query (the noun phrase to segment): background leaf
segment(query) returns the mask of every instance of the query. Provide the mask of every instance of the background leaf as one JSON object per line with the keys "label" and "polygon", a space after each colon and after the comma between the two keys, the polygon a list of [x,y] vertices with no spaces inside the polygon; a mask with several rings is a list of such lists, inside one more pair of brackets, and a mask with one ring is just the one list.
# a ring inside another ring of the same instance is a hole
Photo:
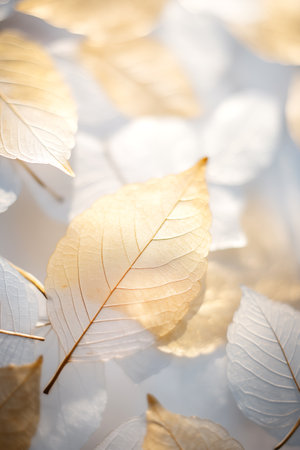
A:
{"label": "background leaf", "polygon": [[104,441],[95,448],[95,450],[118,450],[122,449],[131,450],[141,450],[144,436],[146,429],[145,419],[142,417],[135,417],[122,424],[116,429],[111,432],[104,440]]}
{"label": "background leaf", "polygon": [[297,145],[300,146],[300,135],[299,131],[300,115],[300,109],[299,105],[300,99],[300,75],[296,72],[290,83],[287,102],[286,107],[286,114],[287,124],[291,135]]}
{"label": "background leaf", "polygon": [[139,37],[149,32],[153,26],[165,4],[167,0],[111,0],[108,2],[104,0],[88,0],[84,3],[80,0],[64,0],[63,3],[58,0],[23,0],[18,3],[17,7],[18,11],[36,16],[45,20],[55,26],[66,28],[72,32],[91,36],[96,40],[103,43],[121,42]]}
{"label": "background leaf", "polygon": [[1,157],[0,158],[0,213],[6,211],[9,206],[13,204],[16,200],[20,192],[21,188],[21,183],[16,173],[10,163],[10,162]]}
{"label": "background leaf", "polygon": [[144,38],[130,42],[102,47],[95,41],[85,41],[81,47],[81,60],[103,87],[122,113],[132,116],[150,115],[196,117],[199,113],[199,108],[191,87],[183,71],[170,51],[156,40]]}
{"label": "background leaf", "polygon": [[[228,342],[227,346],[228,364],[228,378],[230,387],[239,407],[248,418],[265,427],[273,434],[281,440],[299,420],[300,410],[300,394],[299,390],[300,372],[300,340],[299,336],[300,322],[300,314],[287,305],[276,303],[248,288],[243,288],[243,294],[240,307],[234,317],[233,321],[228,330]],[[293,442],[299,444],[300,433],[298,431]]]}

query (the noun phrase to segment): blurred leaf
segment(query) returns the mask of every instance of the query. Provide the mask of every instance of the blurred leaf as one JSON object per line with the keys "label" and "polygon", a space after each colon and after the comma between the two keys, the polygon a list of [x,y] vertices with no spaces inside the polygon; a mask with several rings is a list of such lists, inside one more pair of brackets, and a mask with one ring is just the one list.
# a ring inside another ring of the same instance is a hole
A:
{"label": "blurred leaf", "polygon": [[287,124],[291,135],[294,140],[299,147],[300,145],[300,76],[297,72],[293,78],[290,85],[289,90],[287,103],[286,108],[286,114]]}
{"label": "blurred leaf", "polygon": [[0,158],[0,213],[6,211],[17,199],[21,189],[21,183],[16,173],[11,165],[9,161],[1,157]]}
{"label": "blurred leaf", "polygon": [[130,42],[102,47],[94,41],[85,41],[81,47],[81,58],[83,62],[101,84],[113,101],[124,114],[132,116],[151,115],[161,115],[192,117],[199,115],[199,108],[189,83],[173,55],[157,41],[145,38]]}
{"label": "blurred leaf", "polygon": [[[0,329],[28,335],[35,335],[35,327],[38,320],[38,312],[39,302],[44,302],[45,298],[32,283],[28,281],[14,268],[4,258],[0,258]],[[17,364],[21,364],[31,362],[35,359],[35,342],[31,339],[27,339],[22,337],[11,335],[7,335],[0,333],[0,365],[5,366],[12,363]]]}
{"label": "blurred leaf", "polygon": [[208,259],[208,266],[203,301],[200,305],[196,302],[178,326],[167,336],[162,340],[159,348],[163,351],[181,356],[195,357],[201,354],[210,352],[225,341],[227,329],[239,304],[241,295],[240,284],[246,284],[277,300],[295,303],[300,301],[300,282],[299,265],[286,234],[286,229],[281,226],[279,216],[263,202],[254,197],[248,204],[243,217],[243,223],[248,242],[246,248],[232,249],[211,253]]}
{"label": "blurred leaf", "polygon": [[104,43],[120,42],[133,39],[145,35],[150,31],[166,3],[166,0],[87,0],[83,2],[80,0],[65,0],[62,2],[59,0],[21,0],[17,6],[17,10],[24,13],[33,15],[45,20],[55,26],[65,28],[73,32],[89,36],[98,41]]}
{"label": "blurred leaf", "polygon": [[155,336],[161,337],[170,332],[186,313],[192,300],[197,296],[206,267],[206,261],[210,240],[208,231],[210,224],[210,215],[208,207],[208,196],[204,178],[205,160],[201,160],[192,168],[179,174],[152,180],[146,183],[126,186],[113,195],[101,198],[89,209],[73,220],[65,236],[59,243],[49,262],[46,286],[49,319],[58,335],[66,355],[45,391],[47,393],[66,364],[73,356],[77,360],[98,360],[124,356],[151,345]]}
{"label": "blurred leaf", "polygon": [[40,393],[40,378],[42,362],[42,356],[33,363],[21,366],[9,365],[10,366],[0,368],[0,448],[7,450],[24,450],[29,449],[31,440],[36,431],[39,420],[39,413],[40,407],[39,403]]}
{"label": "blurred leaf", "polygon": [[[243,288],[243,294],[240,308],[234,316],[233,322],[228,329],[228,343],[227,347],[229,384],[239,407],[246,416],[260,425],[265,427],[280,440],[296,426],[300,427],[300,340],[299,336],[300,324],[300,314],[287,305],[276,303],[248,288]],[[297,445],[300,445],[300,432],[295,435]],[[281,444],[275,447],[280,448]]]}
{"label": "blurred leaf", "polygon": [[204,149],[209,159],[207,177],[209,182],[233,186],[244,184],[254,178],[264,168],[271,164],[278,142],[280,127],[280,109],[276,99],[262,91],[254,90],[246,90],[233,95],[225,99],[215,111],[204,133]]}
{"label": "blurred leaf", "polygon": [[131,450],[141,450],[145,432],[145,419],[142,417],[135,417],[122,424],[114,430],[106,437],[102,443],[95,447],[95,450],[118,450],[122,449]]}
{"label": "blurred leaf", "polygon": [[68,174],[74,175],[67,161],[70,155],[70,150],[74,145],[74,136],[77,121],[74,104],[67,87],[63,82],[48,55],[36,44],[23,38],[14,32],[5,31],[0,34],[0,71],[1,75],[0,88],[0,99],[2,107],[1,115],[2,125],[0,148],[0,154],[11,159],[17,158],[27,162],[50,164],[62,170]]}
{"label": "blurred leaf", "polygon": [[147,433],[143,445],[143,450],[159,450],[172,449],[176,450],[180,449],[191,450],[207,449],[214,450],[241,450],[244,448],[234,439],[233,439],[223,427],[208,420],[195,417],[186,417],[178,414],[172,413],[165,409],[160,404],[152,395],[148,395],[147,428]]}
{"label": "blurred leaf", "polygon": [[232,23],[228,26],[232,32],[255,52],[268,59],[276,61],[280,63],[300,65],[300,9],[298,0],[262,0],[262,10],[260,18],[256,21],[249,23],[237,24],[239,23]]}

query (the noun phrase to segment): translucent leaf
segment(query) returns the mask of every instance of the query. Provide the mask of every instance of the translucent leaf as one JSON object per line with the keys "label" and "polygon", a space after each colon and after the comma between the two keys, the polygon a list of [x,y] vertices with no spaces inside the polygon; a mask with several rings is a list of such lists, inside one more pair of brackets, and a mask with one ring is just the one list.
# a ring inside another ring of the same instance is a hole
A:
{"label": "translucent leaf", "polygon": [[142,417],[134,417],[121,425],[113,431],[105,438],[103,442],[95,447],[95,450],[118,450],[122,449],[131,450],[141,450],[143,441],[146,429],[145,419]]}
{"label": "translucent leaf", "polygon": [[242,450],[243,448],[236,440],[232,438],[222,426],[208,420],[195,417],[186,417],[178,414],[172,413],[165,409],[160,404],[152,395],[148,395],[148,401],[149,407],[147,413],[147,431],[143,446],[143,450],[161,450],[170,449],[178,450],[178,448],[183,448],[187,450],[210,449],[211,450]]}
{"label": "translucent leaf", "polygon": [[[38,314],[39,302],[44,301],[44,297],[40,292],[3,258],[0,258],[0,329],[30,335],[35,334],[35,327],[38,320]],[[33,339],[17,336],[13,336],[0,333],[0,364],[2,367],[12,363],[17,364],[21,364],[31,362],[35,359],[35,343]]]}
{"label": "translucent leaf", "polygon": [[81,47],[81,58],[83,63],[100,83],[121,112],[129,116],[156,115],[193,117],[199,115],[199,108],[188,80],[170,51],[157,41],[144,38],[113,46],[102,46],[93,41],[85,41]]}
{"label": "translucent leaf", "polygon": [[21,12],[39,17],[58,27],[66,28],[72,32],[90,36],[102,43],[120,42],[136,38],[149,32],[158,18],[161,11],[167,0],[108,0],[88,0],[83,3],[81,0],[65,0],[62,2],[59,0],[23,0],[18,3],[17,8]]}
{"label": "translucent leaf", "polygon": [[9,161],[5,160],[4,158],[0,158],[0,213],[6,211],[10,205],[12,205],[17,199],[21,189],[21,183],[17,174],[14,170]]}
{"label": "translucent leaf", "polygon": [[[41,416],[37,431],[32,441],[31,450],[48,450],[67,449],[80,450],[92,433],[99,427],[106,404],[105,376],[103,364],[99,362],[87,362],[83,364],[69,364],[53,388],[49,396],[41,395]],[[56,334],[51,330],[48,334],[45,343],[40,344],[44,359],[41,383],[43,387],[59,363],[61,357]]]}
{"label": "translucent leaf", "polygon": [[258,172],[270,164],[274,155],[278,141],[280,128],[280,110],[276,100],[263,92],[255,91],[243,91],[228,98],[219,106],[208,124],[204,137],[204,151],[209,156],[208,175],[208,181],[219,184],[238,185],[246,183],[256,176]]}
{"label": "translucent leaf", "polygon": [[270,60],[276,61],[281,63],[298,65],[300,62],[300,52],[299,48],[300,38],[300,13],[298,0],[263,0],[261,7],[262,11],[256,21],[246,24],[231,23],[230,30],[249,47],[260,55]]}
{"label": "translucent leaf", "polygon": [[190,302],[197,296],[206,267],[206,258],[210,241],[209,235],[210,217],[208,206],[208,197],[204,177],[205,159],[190,169],[177,175],[171,175],[164,178],[151,180],[147,183],[126,186],[114,195],[103,197],[71,223],[66,235],[59,243],[49,262],[46,287],[49,318],[59,337],[66,355],[57,371],[52,383],[72,356],[76,360],[107,359],[128,355],[153,343],[153,334],[159,338],[171,331],[189,309]]}
{"label": "translucent leaf", "polygon": [[67,87],[63,82],[48,55],[36,44],[23,38],[14,32],[4,31],[0,35],[0,71],[1,75],[0,88],[1,115],[2,125],[0,148],[0,154],[6,157],[14,159],[20,159],[27,162],[50,164],[62,170],[70,175],[74,174],[67,161],[70,156],[70,151],[74,144],[74,135],[77,121],[74,104]]}
{"label": "translucent leaf", "polygon": [[300,77],[297,72],[290,85],[289,90],[288,98],[286,108],[286,112],[287,124],[291,135],[295,142],[300,146],[300,134],[299,130],[300,118]]}
{"label": "translucent leaf", "polygon": [[[243,288],[243,294],[240,307],[234,317],[233,321],[228,330],[228,343],[227,347],[228,363],[228,378],[231,389],[239,407],[247,417],[260,425],[265,427],[279,439],[284,438],[296,424],[300,425],[300,390],[299,386],[300,378],[300,341],[299,337],[300,321],[300,314],[287,305],[276,303],[248,288]],[[298,446],[300,442],[300,434],[298,431],[294,438]]]}
{"label": "translucent leaf", "polygon": [[0,432],[0,447],[6,450],[25,449],[29,449],[31,440],[34,435],[38,425],[40,404],[39,400],[40,396],[40,378],[42,362],[41,356],[33,363],[21,366],[9,365],[10,366],[0,368],[0,421],[1,425]]}

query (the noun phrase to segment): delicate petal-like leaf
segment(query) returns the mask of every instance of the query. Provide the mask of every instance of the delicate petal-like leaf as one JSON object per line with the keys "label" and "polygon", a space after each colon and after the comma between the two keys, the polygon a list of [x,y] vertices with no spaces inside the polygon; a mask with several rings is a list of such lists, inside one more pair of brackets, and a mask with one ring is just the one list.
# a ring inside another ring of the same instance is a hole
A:
{"label": "delicate petal-like leaf", "polygon": [[21,188],[21,184],[20,180],[10,163],[10,162],[5,159],[0,157],[0,213],[6,211],[9,206],[13,204],[16,200],[20,192]]}
{"label": "delicate petal-like leaf", "polygon": [[107,359],[118,356],[125,356],[151,344],[153,340],[151,332],[159,338],[170,332],[187,312],[190,303],[200,291],[201,279],[206,269],[206,259],[210,240],[208,231],[210,224],[210,214],[208,208],[208,196],[204,178],[205,159],[190,169],[177,175],[171,175],[161,179],[155,179],[143,184],[126,186],[112,196],[103,197],[71,223],[66,235],[59,243],[49,262],[46,287],[49,318],[60,339],[66,355],[57,372],[55,378],[73,355],[75,359]]}
{"label": "delicate petal-like leaf", "polygon": [[300,146],[300,125],[299,127],[300,121],[300,75],[296,74],[292,80],[291,84],[289,88],[289,93],[286,108],[286,115],[288,127],[291,135],[295,142]]}
{"label": "delicate petal-like leaf", "polygon": [[[3,258],[0,258],[0,328],[6,330],[29,335],[34,334],[34,330],[38,319],[38,303],[45,300],[43,296],[40,292]],[[0,365],[5,366],[11,363],[18,364],[28,363],[33,361],[35,357],[34,352],[35,342],[31,339],[15,336],[6,335],[0,333]]]}
{"label": "delicate petal-like leaf", "polygon": [[279,106],[275,99],[259,91],[244,91],[228,98],[218,107],[207,127],[204,138],[204,151],[209,156],[208,175],[208,181],[220,184],[236,185],[243,184],[255,177],[259,171],[271,163],[279,136],[280,122],[280,113]]}
{"label": "delicate petal-like leaf", "polygon": [[[299,334],[300,326],[300,314],[287,305],[276,303],[248,288],[243,288],[243,295],[240,308],[236,313],[233,321],[228,330],[228,343],[227,347],[228,363],[228,378],[231,389],[239,407],[247,417],[270,430],[279,439],[283,439],[296,423],[300,424],[300,338]],[[300,432],[295,435],[296,443],[300,445]]]}
{"label": "delicate petal-like leaf", "polygon": [[262,0],[262,10],[258,20],[248,24],[231,24],[230,29],[238,38],[242,40],[252,49],[264,57],[276,61],[286,64],[293,64],[298,65],[300,62],[300,52],[299,48],[300,40],[300,13],[298,0]]}
{"label": "delicate petal-like leaf", "polygon": [[34,435],[38,425],[40,405],[39,406],[40,392],[40,378],[42,362],[41,356],[33,363],[21,366],[9,365],[10,366],[0,368],[0,448],[7,450],[25,450],[29,448],[31,440]]}
{"label": "delicate petal-like leaf", "polygon": [[20,159],[27,162],[50,164],[62,170],[70,175],[74,174],[67,161],[70,155],[70,151],[74,144],[74,135],[77,121],[74,104],[67,87],[53,65],[52,61],[48,55],[36,44],[23,38],[14,32],[5,31],[0,34],[0,71],[1,75],[0,86],[0,93],[1,117],[2,125],[0,135],[0,154],[6,157],[14,159]]}
{"label": "delicate petal-like leaf", "polygon": [[102,85],[113,101],[124,114],[132,116],[151,115],[181,116],[192,117],[199,115],[199,108],[189,83],[180,67],[171,53],[161,44],[154,40],[145,38],[113,46],[101,46],[93,41],[85,41],[81,47],[81,58],[86,67],[90,69],[94,76]]}
{"label": "delicate petal-like leaf", "polygon": [[84,2],[80,0],[65,0],[62,2],[59,0],[21,0],[17,6],[18,11],[39,17],[58,27],[66,28],[75,33],[87,35],[103,43],[120,42],[136,38],[145,34],[150,31],[167,0],[108,0],[88,0]]}
{"label": "delicate petal-like leaf", "polygon": [[142,417],[134,417],[121,425],[107,436],[102,443],[97,446],[94,450],[118,450],[122,449],[131,450],[141,450],[143,441],[146,429],[145,419]]}
{"label": "delicate petal-like leaf", "polygon": [[186,417],[178,414],[172,413],[165,409],[160,404],[152,395],[148,395],[148,399],[149,407],[147,413],[147,433],[143,445],[143,450],[161,450],[170,449],[178,450],[178,448],[189,450],[207,449],[212,450],[243,450],[242,445],[232,438],[222,426],[208,420],[195,417]]}

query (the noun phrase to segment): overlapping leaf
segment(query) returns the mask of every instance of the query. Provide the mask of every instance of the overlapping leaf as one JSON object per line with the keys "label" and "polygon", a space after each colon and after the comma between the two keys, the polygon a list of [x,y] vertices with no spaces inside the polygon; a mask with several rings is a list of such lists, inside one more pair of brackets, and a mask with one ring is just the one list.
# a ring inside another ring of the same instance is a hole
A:
{"label": "overlapping leaf", "polygon": [[[300,426],[300,339],[299,335],[300,323],[300,314],[287,305],[276,303],[248,288],[244,288],[241,305],[228,330],[228,343],[227,347],[228,363],[228,378],[231,389],[239,407],[247,417],[266,428],[281,440],[287,437]],[[299,430],[294,436],[294,442],[299,446],[300,440]],[[280,448],[279,444],[276,448]]]}
{"label": "overlapping leaf", "polygon": [[142,417],[135,417],[122,424],[108,435],[103,442],[96,447],[95,450],[118,450],[122,449],[131,450],[141,450],[143,441],[146,429],[145,419]]}
{"label": "overlapping leaf", "polygon": [[0,87],[1,120],[2,126],[0,134],[0,155],[14,159],[18,159],[28,162],[50,164],[62,170],[70,175],[73,173],[67,161],[70,156],[70,151],[74,144],[74,135],[77,121],[74,103],[67,88],[48,55],[36,44],[25,39],[13,31],[3,31],[0,35],[0,72],[1,76]]}
{"label": "overlapping leaf", "polygon": [[206,269],[206,258],[208,251],[210,218],[207,192],[204,177],[205,159],[187,171],[143,184],[124,187],[114,195],[105,197],[96,202],[91,208],[73,220],[66,235],[59,243],[49,262],[46,284],[49,318],[60,339],[66,355],[55,375],[57,376],[71,357],[77,359],[106,359],[128,355],[153,343],[153,335],[161,337],[170,332],[187,312],[190,304],[200,291],[201,280]]}
{"label": "overlapping leaf", "polygon": [[40,378],[42,362],[42,358],[38,358],[35,362],[22,366],[8,365],[10,366],[0,368],[0,447],[7,450],[25,450],[29,448],[31,440],[36,431],[39,419],[40,401]]}
{"label": "overlapping leaf", "polygon": [[83,3],[81,0],[65,0],[62,2],[59,0],[21,0],[17,6],[18,10],[24,13],[33,15],[43,19],[56,26],[66,28],[72,32],[87,35],[100,42],[105,43],[120,42],[136,38],[145,34],[151,30],[161,11],[167,0],[111,0],[108,2],[104,0],[88,0]]}
{"label": "overlapping leaf", "polygon": [[223,427],[211,421],[194,417],[187,417],[177,414],[172,413],[165,409],[160,404],[152,395],[148,395],[148,399],[149,407],[147,413],[147,431],[143,445],[143,450],[156,450],[175,449],[182,448],[188,450],[206,449],[213,450],[243,450],[242,445],[232,438]]}
{"label": "overlapping leaf", "polygon": [[[0,329],[14,333],[20,333],[29,336],[34,334],[36,324],[38,320],[38,313],[39,301],[43,301],[44,297],[33,284],[28,281],[4,259],[0,257]],[[2,367],[12,363],[17,364],[21,364],[31,362],[35,359],[35,343],[33,339],[20,336],[9,335],[0,333],[0,364]]]}
{"label": "overlapping leaf", "polygon": [[199,107],[188,80],[173,56],[163,45],[152,39],[143,38],[133,41],[116,45],[109,45],[104,47],[93,41],[85,41],[81,47],[81,57],[82,61],[104,88],[112,100],[123,113],[130,116],[157,115],[193,117],[199,115]]}

